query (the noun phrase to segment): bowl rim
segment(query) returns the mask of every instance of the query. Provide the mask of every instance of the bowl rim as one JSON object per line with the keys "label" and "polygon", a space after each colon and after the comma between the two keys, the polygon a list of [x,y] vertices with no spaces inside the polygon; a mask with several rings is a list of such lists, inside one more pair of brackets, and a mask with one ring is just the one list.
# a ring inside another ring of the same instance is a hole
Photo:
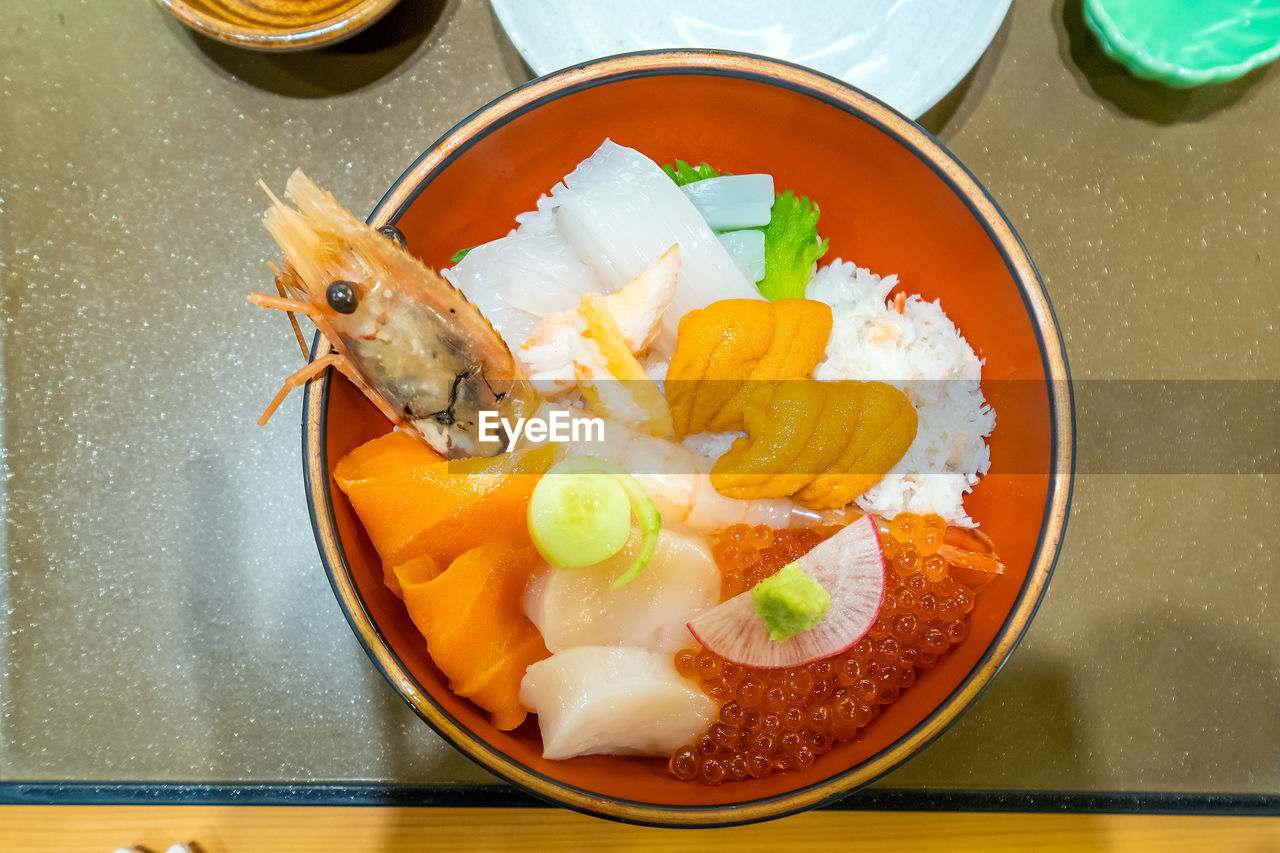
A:
{"label": "bowl rim", "polygon": [[354,35],[376,22],[400,1],[398,0],[364,0],[340,16],[305,26],[272,30],[250,28],[209,13],[184,0],[154,0],[161,6],[188,27],[208,37],[224,43],[255,50],[282,52],[307,50],[332,44]]}
{"label": "bowl rim", "polygon": [[[577,811],[629,823],[673,827],[729,826],[773,819],[826,804],[890,771],[947,728],[999,671],[1021,639],[1041,601],[1061,548],[1073,488],[1075,445],[1073,397],[1064,343],[1044,286],[1019,236],[986,190],[966,168],[923,128],[880,100],[836,78],[792,63],[754,55],[714,49],[664,49],[629,53],[588,61],[535,79],[494,100],[461,121],[423,152],[379,201],[366,221],[376,227],[395,223],[434,176],[490,132],[548,100],[604,84],[643,77],[697,74],[734,77],[789,89],[849,112],[891,137],[932,169],[969,209],[1007,265],[1031,320],[1049,391],[1050,443],[1049,486],[1036,545],[1022,588],[987,649],[952,692],[923,719],[886,748],[862,762],[815,783],[785,793],[735,803],[689,806],[656,804],[602,795],[554,779],[510,758],[471,731],[434,700],[392,650],[361,599],[339,538],[333,509],[326,444],[331,369],[307,383],[304,394],[302,432],[304,475],[309,512],[322,563],[343,613],[371,661],[424,721],[478,764],[529,793]],[[312,360],[329,349],[319,332],[313,340]]]}

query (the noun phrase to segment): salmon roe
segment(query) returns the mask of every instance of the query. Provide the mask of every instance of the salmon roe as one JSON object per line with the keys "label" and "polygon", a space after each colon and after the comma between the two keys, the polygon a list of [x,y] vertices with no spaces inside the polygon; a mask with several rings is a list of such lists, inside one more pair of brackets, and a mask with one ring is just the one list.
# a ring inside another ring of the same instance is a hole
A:
{"label": "salmon roe", "polygon": [[[968,635],[967,616],[974,606],[974,591],[950,577],[946,562],[936,556],[947,527],[941,517],[904,514],[895,517],[881,540],[888,568],[885,598],[876,621],[849,651],[794,668],[760,669],[735,665],[702,648],[683,649],[675,655],[676,668],[720,704],[717,720],[691,743],[674,753],[669,762],[670,772],[679,779],[713,785],[807,767],[840,742],[849,741],[945,652]],[[711,549],[722,574],[722,601],[754,586],[838,531],[839,527],[773,530],[763,526],[732,525]]]}
{"label": "salmon roe", "polygon": [[727,528],[712,548],[712,554],[722,574],[721,600],[727,600],[753,587],[762,580],[773,575],[784,566],[794,561],[840,529],[836,527],[774,530],[764,525],[752,526],[737,524]]}

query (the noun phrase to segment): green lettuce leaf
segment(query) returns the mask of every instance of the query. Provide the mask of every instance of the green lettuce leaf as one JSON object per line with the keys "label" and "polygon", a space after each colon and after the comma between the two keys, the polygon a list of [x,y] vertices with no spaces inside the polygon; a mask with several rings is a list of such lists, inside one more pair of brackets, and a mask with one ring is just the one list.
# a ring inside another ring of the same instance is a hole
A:
{"label": "green lettuce leaf", "polygon": [[679,186],[710,178],[723,176],[722,174],[706,163],[702,163],[700,166],[694,167],[682,160],[676,160],[675,164],[662,165],[663,171]]}
{"label": "green lettuce leaf", "polygon": [[[812,276],[814,264],[825,255],[829,247],[828,241],[819,237],[817,227],[820,211],[818,205],[805,196],[796,196],[790,189],[775,196],[770,222],[762,227],[742,230],[761,230],[765,236],[766,274],[756,285],[763,296],[772,301],[785,298],[804,298],[805,290]],[[730,173],[721,173],[707,163],[694,167],[681,159],[672,164],[663,165],[662,169],[679,186]]]}
{"label": "green lettuce leaf", "polygon": [[772,301],[787,298],[804,298],[807,285],[812,277],[814,264],[828,252],[829,241],[819,238],[817,227],[820,211],[818,205],[805,196],[797,197],[790,189],[774,197],[770,222],[761,229],[765,235],[766,276],[756,284],[762,295]]}

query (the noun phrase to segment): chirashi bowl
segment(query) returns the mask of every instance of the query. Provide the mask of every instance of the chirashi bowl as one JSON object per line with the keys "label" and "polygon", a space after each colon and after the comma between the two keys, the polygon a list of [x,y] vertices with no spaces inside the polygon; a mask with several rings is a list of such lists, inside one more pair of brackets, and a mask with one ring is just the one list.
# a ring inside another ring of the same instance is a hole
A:
{"label": "chirashi bowl", "polygon": [[859,734],[807,768],[714,787],[675,780],[662,759],[596,755],[551,762],[542,758],[536,721],[508,733],[495,730],[481,710],[451,692],[399,599],[384,585],[380,562],[349,503],[333,481],[332,468],[346,452],[393,428],[353,385],[331,370],[309,383],[304,408],[304,460],[308,498],[320,553],[342,610],[375,665],[426,723],[482,766],[539,797],[588,813],[630,822],[675,826],[721,825],[764,820],[831,802],[903,762],[955,720],[996,673],[1025,631],[1047,584],[1065,528],[1073,471],[1073,422],[1065,352],[1049,303],[1031,260],[1006,218],[973,176],[928,133],[890,107],[834,78],[779,61],[716,51],[654,51],[607,58],[536,79],[477,111],[436,142],[403,174],[368,218],[372,225],[396,224],[412,250],[433,268],[448,267],[454,251],[503,236],[514,227],[514,219],[607,138],[639,150],[660,164],[680,159],[709,162],[734,173],[762,172],[822,204],[821,232],[831,243],[831,253],[881,273],[896,272],[905,288],[941,302],[983,362],[984,392],[997,414],[989,472],[965,501],[967,511],[998,544],[1007,573],[978,596],[966,638]]}

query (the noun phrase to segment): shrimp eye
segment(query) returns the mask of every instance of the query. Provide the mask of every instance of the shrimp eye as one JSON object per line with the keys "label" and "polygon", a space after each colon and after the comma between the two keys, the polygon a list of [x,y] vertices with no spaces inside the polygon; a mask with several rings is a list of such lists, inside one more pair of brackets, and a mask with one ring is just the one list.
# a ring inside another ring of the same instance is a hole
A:
{"label": "shrimp eye", "polygon": [[388,224],[377,229],[379,233],[394,243],[401,249],[406,249],[406,240],[402,232],[394,225]]}
{"label": "shrimp eye", "polygon": [[336,280],[329,284],[326,290],[326,298],[329,305],[334,311],[343,314],[353,314],[358,306],[358,296],[351,283],[341,280]]}

